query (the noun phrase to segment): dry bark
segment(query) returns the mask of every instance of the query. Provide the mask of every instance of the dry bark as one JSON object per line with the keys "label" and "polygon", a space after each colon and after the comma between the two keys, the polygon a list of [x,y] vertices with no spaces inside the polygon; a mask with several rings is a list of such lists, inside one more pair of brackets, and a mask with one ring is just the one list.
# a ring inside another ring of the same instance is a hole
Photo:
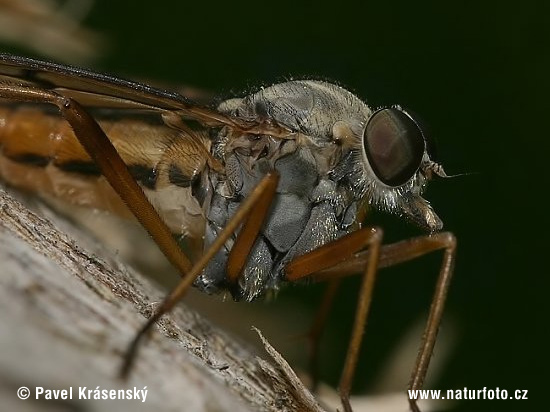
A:
{"label": "dry bark", "polygon": [[[3,410],[111,410],[114,406],[118,410],[267,411],[321,410],[309,392],[304,388],[283,359],[260,359],[248,347],[210,324],[198,314],[181,305],[164,319],[148,341],[142,346],[133,372],[126,383],[116,377],[126,345],[165,294],[159,287],[119,261],[115,252],[106,250],[76,226],[56,216],[55,225],[34,213],[0,188],[0,401]],[[147,400],[77,400],[79,386],[90,389],[147,388]],[[36,386],[48,389],[73,389],[73,400],[57,401],[33,400]],[[31,399],[19,401],[15,392],[21,385],[31,389]]]}

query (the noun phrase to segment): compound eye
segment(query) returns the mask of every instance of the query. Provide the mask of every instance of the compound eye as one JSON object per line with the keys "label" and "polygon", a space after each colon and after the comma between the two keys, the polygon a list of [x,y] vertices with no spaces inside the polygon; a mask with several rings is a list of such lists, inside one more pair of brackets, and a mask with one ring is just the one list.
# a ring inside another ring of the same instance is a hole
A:
{"label": "compound eye", "polygon": [[407,182],[416,172],[420,166],[425,150],[425,141],[422,131],[416,122],[405,112],[397,107],[378,109],[369,119],[364,134],[363,144],[369,164],[376,175],[384,184],[391,186],[399,186]]}

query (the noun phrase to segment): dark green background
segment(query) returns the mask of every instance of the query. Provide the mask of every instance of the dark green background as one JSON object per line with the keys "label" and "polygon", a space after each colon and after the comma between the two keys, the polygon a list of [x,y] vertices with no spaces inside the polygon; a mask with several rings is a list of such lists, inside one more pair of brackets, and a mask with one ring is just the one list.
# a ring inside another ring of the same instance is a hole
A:
{"label": "dark green background", "polygon": [[[466,176],[431,183],[427,195],[448,229],[456,234],[459,244],[456,272],[446,312],[457,329],[453,354],[436,389],[480,388],[529,389],[529,401],[465,401],[453,410],[468,411],[535,410],[534,404],[542,399],[543,383],[548,383],[547,356],[535,332],[546,329],[548,322],[543,318],[542,303],[548,290],[542,285],[549,272],[543,258],[548,243],[547,216],[539,212],[545,207],[548,125],[548,10],[524,3],[443,2],[389,1],[367,2],[233,2],[135,1],[131,2],[97,1],[86,24],[108,36],[111,51],[93,67],[118,74],[202,87],[220,94],[240,91],[292,77],[332,78],[375,106],[398,103],[420,114],[438,142],[438,156],[449,174],[472,173]],[[368,348],[361,359],[360,386],[373,381],[392,343],[406,330],[408,324],[426,311],[441,257],[436,255],[381,273],[367,335]],[[323,378],[336,383],[352,316],[357,280],[349,280],[335,310],[329,332],[333,341],[342,341],[339,348],[324,346]],[[376,215],[374,221],[384,226],[389,241],[420,232],[395,218]],[[294,299],[307,300],[313,305],[323,291],[317,286],[308,291],[297,287],[283,291],[273,309]]]}

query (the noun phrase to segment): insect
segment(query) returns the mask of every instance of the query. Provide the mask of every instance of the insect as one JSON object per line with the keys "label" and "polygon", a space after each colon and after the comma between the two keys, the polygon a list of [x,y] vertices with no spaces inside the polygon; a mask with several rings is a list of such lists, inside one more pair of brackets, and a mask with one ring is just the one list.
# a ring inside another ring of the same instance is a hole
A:
{"label": "insect", "polygon": [[[182,95],[82,69],[11,55],[0,55],[0,97],[5,103],[0,109],[1,176],[11,183],[28,189],[49,192],[75,203],[130,212],[140,221],[172,264],[182,273],[182,280],[140,330],[128,350],[121,374],[128,374],[140,343],[158,319],[172,308],[192,284],[208,294],[228,290],[236,300],[252,301],[285,283],[303,279],[332,280],[357,273],[363,276],[353,329],[339,387],[344,410],[351,411],[349,395],[377,272],[380,267],[394,265],[440,249],[445,252],[409,389],[421,389],[434,346],[453,269],[456,241],[450,232],[441,232],[442,222],[422,194],[429,179],[446,176],[442,166],[431,158],[429,142],[414,117],[398,105],[373,110],[345,88],[324,81],[294,80],[264,88],[245,97],[228,99],[214,106],[201,105]],[[427,231],[426,235],[383,246],[383,230],[362,225],[367,205],[402,216]],[[37,105],[57,106],[61,117]],[[419,411],[415,399],[410,400],[411,410]]]}

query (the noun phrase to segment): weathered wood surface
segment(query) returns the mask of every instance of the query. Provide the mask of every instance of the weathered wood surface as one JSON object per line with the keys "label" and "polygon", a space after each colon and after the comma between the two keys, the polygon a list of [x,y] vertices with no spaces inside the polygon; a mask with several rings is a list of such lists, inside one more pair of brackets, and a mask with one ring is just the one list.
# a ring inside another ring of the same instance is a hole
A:
{"label": "weathered wood surface", "polygon": [[[86,233],[63,219],[56,217],[56,225],[32,212],[0,188],[0,402],[3,410],[84,410],[89,411],[112,410],[213,411],[270,411],[321,410],[309,392],[302,387],[284,361],[276,362],[264,353],[262,360],[244,345],[208,323],[196,313],[181,305],[164,320],[141,349],[133,372],[127,382],[118,381],[117,373],[124,350],[136,331],[165,293],[146,278],[119,262],[115,252],[106,250]],[[147,400],[77,400],[79,386],[91,389],[147,388]],[[48,389],[73,389],[73,400],[57,401],[33,400],[36,386]],[[16,392],[22,385],[32,390],[29,400],[18,400]]]}

